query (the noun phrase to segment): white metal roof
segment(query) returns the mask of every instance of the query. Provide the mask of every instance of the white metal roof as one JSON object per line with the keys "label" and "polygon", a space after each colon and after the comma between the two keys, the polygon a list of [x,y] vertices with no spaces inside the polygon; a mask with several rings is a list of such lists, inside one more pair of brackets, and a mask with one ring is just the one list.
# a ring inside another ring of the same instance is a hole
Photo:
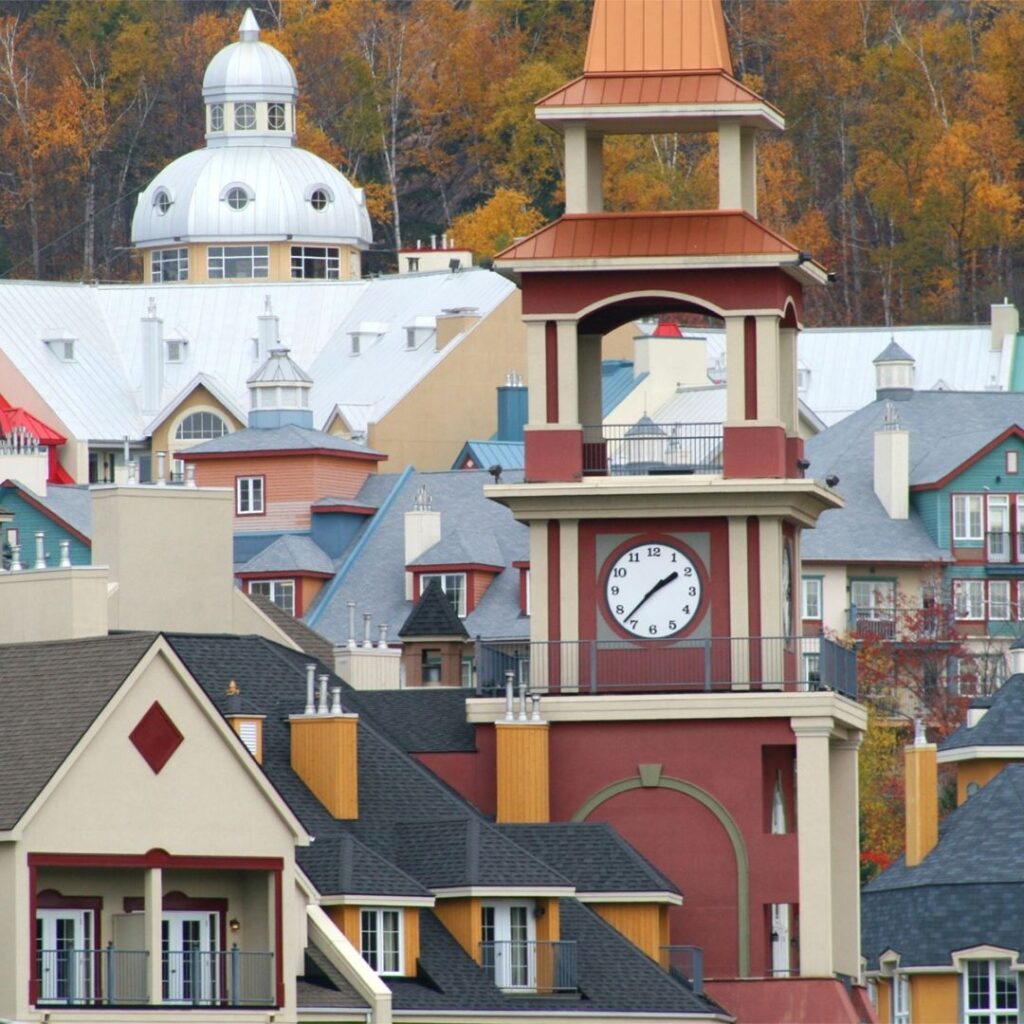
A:
{"label": "white metal roof", "polygon": [[[336,406],[357,431],[385,414],[462,341],[461,334],[438,353],[433,342],[407,349],[405,326],[417,317],[435,317],[451,306],[475,306],[483,319],[515,289],[501,275],[477,269],[356,281],[239,282],[93,285],[0,281],[0,394],[5,394],[3,363],[6,356],[59,418],[62,427],[79,440],[118,440],[125,435],[140,439],[154,420],[141,410],[143,369],[142,323],[151,296],[165,335],[187,339],[180,363],[162,363],[161,408],[204,374],[240,409],[249,409],[248,380],[258,368],[256,339],[259,317],[266,314],[266,297],[279,321],[280,344],[289,348],[292,359],[315,379],[310,400],[317,426],[324,425]],[[379,321],[388,328],[353,357],[351,336],[365,320]],[[41,340],[57,332],[75,339],[73,362],[65,362]]]}
{"label": "white metal roof", "polygon": [[226,100],[294,100],[298,91],[297,80],[290,63],[276,48],[259,41],[259,28],[251,9],[247,9],[240,25],[240,40],[225,47],[216,54],[208,66],[203,81],[203,96],[208,103]]}

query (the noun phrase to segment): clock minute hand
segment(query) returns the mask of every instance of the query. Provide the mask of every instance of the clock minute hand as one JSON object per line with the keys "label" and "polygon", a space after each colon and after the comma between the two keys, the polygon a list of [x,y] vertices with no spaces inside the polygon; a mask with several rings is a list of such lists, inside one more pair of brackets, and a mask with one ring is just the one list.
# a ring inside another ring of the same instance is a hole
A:
{"label": "clock minute hand", "polygon": [[632,610],[624,618],[628,620],[644,605],[647,600],[660,590],[678,577],[678,571],[674,571],[659,581],[646,593]]}

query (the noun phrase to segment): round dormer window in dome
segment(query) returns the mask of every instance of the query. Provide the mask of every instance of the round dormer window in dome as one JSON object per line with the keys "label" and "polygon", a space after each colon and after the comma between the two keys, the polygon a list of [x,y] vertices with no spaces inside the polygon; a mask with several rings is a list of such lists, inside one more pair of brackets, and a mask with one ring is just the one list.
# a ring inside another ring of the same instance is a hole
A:
{"label": "round dormer window in dome", "polygon": [[236,130],[254,130],[256,127],[256,107],[254,103],[236,103],[234,111],[234,124]]}
{"label": "round dormer window in dome", "polygon": [[172,204],[171,198],[168,192],[164,189],[160,189],[156,193],[153,200],[153,204],[159,215],[163,216],[168,212]]}
{"label": "round dormer window in dome", "polygon": [[286,124],[285,105],[282,103],[270,103],[268,106],[268,125],[270,130],[279,131],[285,130]]}
{"label": "round dormer window in dome", "polygon": [[313,208],[318,211],[325,210],[333,199],[327,188],[317,187],[310,194],[309,200]]}
{"label": "round dormer window in dome", "polygon": [[224,105],[219,103],[210,105],[210,125],[211,131],[223,131],[224,127]]}
{"label": "round dormer window in dome", "polygon": [[244,187],[235,185],[229,188],[224,195],[229,207],[233,210],[239,211],[244,209],[248,204],[251,198],[249,191]]}

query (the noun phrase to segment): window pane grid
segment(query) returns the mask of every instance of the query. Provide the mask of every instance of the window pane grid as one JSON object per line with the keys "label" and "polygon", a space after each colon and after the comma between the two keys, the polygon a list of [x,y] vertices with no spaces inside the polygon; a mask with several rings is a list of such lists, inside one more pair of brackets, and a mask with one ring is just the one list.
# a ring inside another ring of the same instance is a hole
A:
{"label": "window pane grid", "polygon": [[210,412],[198,412],[187,415],[175,432],[175,440],[201,440],[218,438],[228,433],[227,423],[215,414]]}
{"label": "window pane grid", "polygon": [[432,580],[437,580],[440,584],[442,589],[451,602],[453,607],[460,618],[465,617],[466,613],[466,573],[456,573],[440,574],[434,573],[432,574],[422,574],[420,581],[420,592],[423,593]]}
{"label": "window pane grid", "polygon": [[175,248],[164,250],[155,250],[152,255],[152,264],[151,277],[153,282],[188,280],[188,252],[186,248]]}
{"label": "window pane grid", "polygon": [[340,273],[339,249],[334,247],[291,246],[291,275],[293,279],[339,279]]}
{"label": "window pane grid", "polygon": [[267,246],[211,246],[208,251],[208,274],[211,279],[227,279],[266,278],[269,274],[269,258]]}

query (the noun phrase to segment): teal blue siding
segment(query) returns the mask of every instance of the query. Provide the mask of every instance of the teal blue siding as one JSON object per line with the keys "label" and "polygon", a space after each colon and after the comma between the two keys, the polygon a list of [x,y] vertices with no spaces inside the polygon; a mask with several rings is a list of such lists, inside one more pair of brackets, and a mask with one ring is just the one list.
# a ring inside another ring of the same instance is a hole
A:
{"label": "teal blue siding", "polygon": [[14,520],[2,527],[3,531],[12,528],[17,528],[22,551],[22,564],[30,567],[35,557],[35,533],[42,530],[45,535],[44,548],[48,567],[56,567],[60,561],[59,540],[70,539],[70,557],[73,565],[91,565],[91,548],[62,528],[53,520],[27,502],[11,489],[0,488],[0,507],[14,514]]}
{"label": "teal blue siding", "polygon": [[940,506],[943,501],[948,501],[948,497],[941,491],[911,492],[911,505],[920,517],[923,524],[931,536],[940,547],[948,548],[950,544],[948,508],[945,523],[945,532],[943,532],[943,525],[940,513]]}

